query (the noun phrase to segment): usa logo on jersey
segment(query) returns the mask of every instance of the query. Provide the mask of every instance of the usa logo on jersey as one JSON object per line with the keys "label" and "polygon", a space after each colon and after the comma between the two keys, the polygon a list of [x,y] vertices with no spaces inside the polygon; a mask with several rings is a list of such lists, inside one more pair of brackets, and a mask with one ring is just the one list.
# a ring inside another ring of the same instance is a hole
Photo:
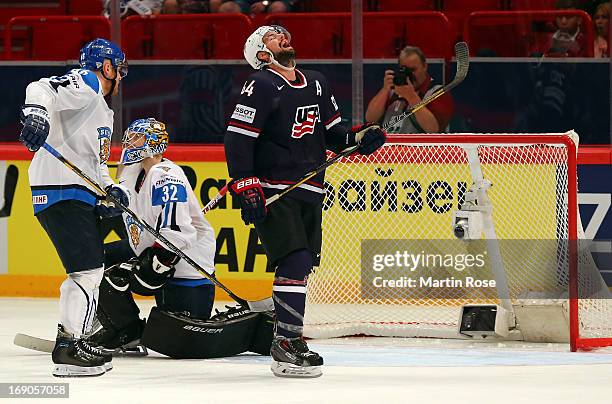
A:
{"label": "usa logo on jersey", "polygon": [[292,129],[292,138],[300,138],[305,135],[314,133],[314,128],[317,121],[321,122],[320,121],[319,106],[318,104],[303,106],[297,108],[296,112],[295,119]]}
{"label": "usa logo on jersey", "polygon": [[110,157],[111,147],[111,141],[112,133],[110,128],[106,127],[97,128],[98,133],[98,137],[100,145],[100,159],[101,163],[106,163]]}

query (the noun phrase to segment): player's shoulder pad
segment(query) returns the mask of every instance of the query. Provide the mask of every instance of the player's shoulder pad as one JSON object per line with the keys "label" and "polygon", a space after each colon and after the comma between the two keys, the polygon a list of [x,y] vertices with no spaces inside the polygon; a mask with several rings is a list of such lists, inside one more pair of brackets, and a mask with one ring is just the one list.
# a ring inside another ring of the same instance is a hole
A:
{"label": "player's shoulder pad", "polygon": [[188,200],[187,187],[188,185],[184,179],[184,175],[179,167],[172,163],[163,162],[158,164],[151,169],[152,203],[153,206],[160,206],[168,203],[181,202],[185,202]]}
{"label": "player's shoulder pad", "polygon": [[274,76],[268,72],[264,69],[251,74],[247,79],[243,87],[243,94],[245,89],[249,88],[249,86],[254,90],[260,93],[265,92],[276,90],[274,83]]}
{"label": "player's shoulder pad", "polygon": [[98,93],[100,89],[100,83],[98,78],[95,73],[89,70],[83,69],[74,69],[72,71],[81,76],[85,84],[89,87],[96,93]]}
{"label": "player's shoulder pad", "polygon": [[97,94],[100,89],[99,81],[96,75],[91,71],[79,68],[70,70],[63,76],[53,76],[48,79],[50,84],[55,88],[64,87],[69,89],[74,92],[81,92],[90,89]]}
{"label": "player's shoulder pad", "polygon": [[323,74],[318,71],[312,70],[304,70],[300,69],[299,71],[305,76],[308,82],[314,81],[315,80],[319,80],[323,85],[323,82],[327,83],[327,80]]}

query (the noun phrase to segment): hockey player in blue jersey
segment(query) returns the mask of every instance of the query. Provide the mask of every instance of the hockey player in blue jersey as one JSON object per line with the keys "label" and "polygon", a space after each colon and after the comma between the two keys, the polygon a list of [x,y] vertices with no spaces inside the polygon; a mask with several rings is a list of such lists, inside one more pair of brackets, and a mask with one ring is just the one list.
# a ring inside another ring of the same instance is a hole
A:
{"label": "hockey player in blue jersey", "polygon": [[325,77],[319,72],[296,69],[295,52],[291,45],[291,36],[284,28],[277,26],[264,26],[257,29],[245,42],[244,53],[247,62],[257,71],[247,78],[229,122],[225,137],[225,147],[229,174],[233,179],[230,185],[230,193],[240,201],[242,217],[246,224],[253,223],[264,246],[268,260],[275,269],[273,292],[276,318],[274,339],[271,351],[273,360],[272,371],[277,376],[300,377],[316,377],[321,375],[322,358],[317,353],[310,351],[302,336],[307,278],[314,265],[318,265],[321,243],[322,202],[324,195],[324,173],[317,175],[268,207],[264,206],[266,199],[299,180],[302,176],[324,162],[327,148],[337,152],[359,143],[359,154],[370,154],[385,143],[385,133],[377,125],[365,124],[349,130],[342,125],[338,107]]}
{"label": "hockey player in blue jersey", "polygon": [[101,200],[88,184],[41,147],[46,142],[92,178],[97,179],[107,192],[125,205],[129,205],[129,195],[125,188],[114,183],[109,174],[106,163],[109,157],[113,122],[113,111],[109,109],[104,97],[118,93],[120,82],[127,74],[126,56],[117,45],[105,39],[95,39],[81,49],[79,62],[81,68],[70,70],[66,75],[43,78],[28,85],[24,105],[21,112],[22,131],[19,138],[30,151],[35,152],[28,171],[35,214],[54,246],[68,275],[60,287],[60,320],[55,348],[52,354],[54,364],[53,375],[60,377],[95,376],[103,374],[112,368],[112,356],[89,345],[84,338],[89,333],[98,298],[98,290],[104,271],[104,252],[100,229],[100,216],[118,215],[122,212],[108,200]]}

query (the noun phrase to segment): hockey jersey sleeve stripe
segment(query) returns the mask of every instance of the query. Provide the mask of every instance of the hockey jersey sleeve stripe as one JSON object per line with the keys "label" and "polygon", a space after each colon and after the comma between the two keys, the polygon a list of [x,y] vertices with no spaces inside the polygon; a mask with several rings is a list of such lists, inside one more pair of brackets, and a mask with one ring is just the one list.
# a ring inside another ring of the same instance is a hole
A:
{"label": "hockey jersey sleeve stripe", "polygon": [[330,122],[325,125],[326,130],[328,130],[337,124],[341,122],[341,118],[339,114],[338,114],[333,117],[332,118]]}
{"label": "hockey jersey sleeve stripe", "polygon": [[229,127],[228,125],[227,131],[229,131],[240,134],[255,138],[259,137],[259,133],[249,130],[230,125]]}
{"label": "hockey jersey sleeve stripe", "polygon": [[338,112],[337,112],[328,119],[325,123],[325,125],[329,125],[330,124],[338,118],[340,117],[340,113]]}
{"label": "hockey jersey sleeve stripe", "polygon": [[260,133],[261,130],[259,128],[234,121],[230,121],[229,124],[231,126],[237,127],[248,130],[258,133]]}

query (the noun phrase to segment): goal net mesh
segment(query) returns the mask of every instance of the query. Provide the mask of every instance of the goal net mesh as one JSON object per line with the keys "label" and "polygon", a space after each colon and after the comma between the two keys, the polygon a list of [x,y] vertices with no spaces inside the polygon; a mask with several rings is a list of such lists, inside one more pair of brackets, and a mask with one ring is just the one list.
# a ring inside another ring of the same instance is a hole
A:
{"label": "goal net mesh", "polygon": [[[362,272],[362,241],[367,240],[383,240],[388,251],[403,250],[411,246],[417,251],[454,252],[461,248],[468,252],[478,243],[456,241],[452,230],[453,211],[458,209],[473,182],[473,172],[468,161],[467,149],[477,150],[479,167],[485,180],[492,184],[487,193],[491,203],[493,224],[502,258],[501,266],[508,285],[509,299],[514,302],[521,297],[539,295],[567,299],[570,255],[567,246],[569,220],[579,221],[578,212],[568,210],[568,179],[575,178],[576,172],[568,172],[568,149],[564,144],[548,144],[545,135],[533,142],[497,143],[493,134],[483,143],[477,135],[466,135],[448,143],[414,144],[408,140],[389,143],[370,156],[354,156],[331,166],[326,173],[327,196],[324,204],[322,253],[320,264],[309,277],[304,335],[314,338],[325,338],[359,334],[389,336],[456,337],[460,306],[471,303],[500,303],[496,288],[442,287],[401,287],[378,289],[371,286],[370,278]],[[612,308],[609,291],[594,264],[587,245],[581,242],[578,255],[578,273],[580,337],[612,337]],[[481,279],[495,279],[494,269],[489,268],[490,274],[478,274]],[[580,224],[578,237],[584,233]],[[457,275],[448,270],[447,277]]]}

